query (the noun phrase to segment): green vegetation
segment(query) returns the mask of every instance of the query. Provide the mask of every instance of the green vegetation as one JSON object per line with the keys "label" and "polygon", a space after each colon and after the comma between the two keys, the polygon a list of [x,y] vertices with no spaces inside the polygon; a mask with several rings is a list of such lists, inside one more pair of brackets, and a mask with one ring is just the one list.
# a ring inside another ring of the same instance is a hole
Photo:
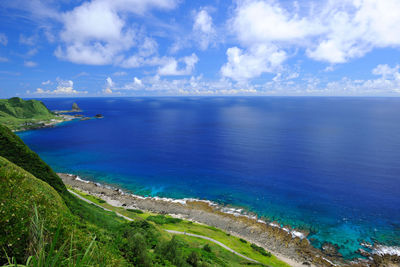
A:
{"label": "green vegetation", "polygon": [[62,181],[52,169],[35,153],[29,149],[19,137],[10,131],[7,127],[0,125],[0,156],[5,158],[32,174],[34,176],[46,182],[54,188],[58,192],[62,194],[68,193],[67,192],[66,188]]}
{"label": "green vegetation", "polygon": [[[219,241],[238,252],[262,263],[268,266],[289,267],[289,265],[276,258],[273,254],[269,258],[269,254],[264,256],[252,248],[248,242],[244,243],[239,238],[229,235],[225,232],[217,228],[184,220],[180,221],[182,222],[158,225],[162,229],[169,230],[173,230],[206,236]],[[143,212],[139,214],[131,212],[121,207],[116,207],[106,203],[101,205],[93,196],[88,196],[82,192],[69,187],[69,189],[86,198],[106,208],[114,211],[136,220],[144,220],[149,217],[157,215],[150,212]],[[218,254],[217,251],[223,251],[230,255],[231,253],[212,243],[198,238],[188,236],[184,236],[184,240],[196,240],[201,253],[204,252],[204,245],[208,243],[211,248],[213,253]],[[230,266],[241,266],[240,264],[231,262]],[[171,218],[171,217],[163,215],[164,217]]]}
{"label": "green vegetation", "polygon": [[8,127],[12,130],[17,130],[37,128],[37,127],[44,126],[52,120],[59,120],[60,118],[50,111],[41,101],[35,100],[27,100],[27,101],[17,97],[14,97],[9,99],[0,99],[0,124],[6,125]]}
{"label": "green vegetation", "polygon": [[167,217],[163,215],[156,215],[154,216],[148,216],[147,219],[149,221],[151,221],[155,223],[160,225],[167,224],[173,224],[178,223],[182,221],[182,219],[177,218]]}
{"label": "green vegetation", "polygon": [[254,250],[258,252],[264,256],[270,257],[273,255],[269,252],[265,251],[265,249],[253,243],[252,245],[251,243],[251,246]]}
{"label": "green vegetation", "polygon": [[138,214],[143,214],[143,211],[138,209],[128,209],[130,208],[126,209],[127,211],[132,212]]}
{"label": "green vegetation", "polygon": [[[173,236],[162,229],[161,226],[198,225],[166,216],[127,210],[111,206],[98,198],[80,194],[103,206],[110,206],[110,210],[121,210],[124,215],[135,218],[134,222],[128,222],[115,214],[85,202],[70,194],[61,180],[46,164],[6,127],[0,126],[0,204],[0,265],[19,266],[243,266],[251,263],[205,240],[197,240],[197,238]],[[212,231],[218,230],[210,227],[205,229]]]}

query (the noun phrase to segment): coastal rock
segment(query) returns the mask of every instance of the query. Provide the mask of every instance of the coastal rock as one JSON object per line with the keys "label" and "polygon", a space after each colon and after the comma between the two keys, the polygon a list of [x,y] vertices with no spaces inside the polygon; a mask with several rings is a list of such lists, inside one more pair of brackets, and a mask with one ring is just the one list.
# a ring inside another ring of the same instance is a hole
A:
{"label": "coastal rock", "polygon": [[372,254],[367,251],[361,248],[360,247],[357,251],[357,253],[365,257],[370,257],[371,255]]}
{"label": "coastal rock", "polygon": [[97,114],[93,117],[98,118],[103,118],[105,117],[101,114]]}
{"label": "coastal rock", "polygon": [[341,255],[338,251],[339,248],[338,245],[327,242],[325,242],[322,246],[321,248],[324,254],[325,254],[332,257],[341,257]]}
{"label": "coastal rock", "polygon": [[72,111],[75,112],[81,111],[82,110],[78,107],[77,103],[73,103],[72,107]]}

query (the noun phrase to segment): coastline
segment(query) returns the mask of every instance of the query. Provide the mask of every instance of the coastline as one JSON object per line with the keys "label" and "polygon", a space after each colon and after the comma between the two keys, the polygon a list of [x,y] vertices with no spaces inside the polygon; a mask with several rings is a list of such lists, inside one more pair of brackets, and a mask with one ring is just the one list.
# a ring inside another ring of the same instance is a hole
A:
{"label": "coastline", "polygon": [[14,132],[22,132],[32,130],[55,127],[60,124],[66,122],[71,121],[77,119],[77,117],[69,115],[63,115],[65,114],[61,115],[57,115],[57,119],[51,119],[47,121],[40,121],[35,123],[27,122],[26,122],[20,126],[20,128],[12,130]]}
{"label": "coastline", "polygon": [[207,200],[189,199],[175,199],[155,197],[144,197],[125,192],[119,188],[109,186],[81,179],[78,175],[58,173],[63,182],[76,189],[83,192],[100,198],[104,200],[112,206],[136,209],[162,214],[166,214],[183,219],[215,227],[256,244],[273,253],[276,257],[292,266],[343,266],[347,265],[341,258],[323,254],[321,251],[313,247],[307,239],[307,233],[292,229],[286,226],[282,227],[274,222],[267,222],[258,218],[253,215],[248,215],[240,213],[240,209],[229,208],[223,207],[213,202]]}

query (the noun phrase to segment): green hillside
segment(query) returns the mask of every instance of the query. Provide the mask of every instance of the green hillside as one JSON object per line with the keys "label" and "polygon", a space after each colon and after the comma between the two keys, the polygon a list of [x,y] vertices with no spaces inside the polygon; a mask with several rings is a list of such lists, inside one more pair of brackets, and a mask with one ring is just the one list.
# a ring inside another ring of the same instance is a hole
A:
{"label": "green hillside", "polygon": [[51,120],[56,120],[60,119],[47,108],[41,101],[35,100],[24,100],[18,97],[14,97],[9,99],[0,99],[0,124],[6,125],[8,127],[13,130],[17,130],[26,129],[36,128],[39,126],[43,126],[47,123],[51,123]]}
{"label": "green hillside", "polygon": [[23,143],[21,139],[4,126],[0,126],[0,262],[0,266],[16,266],[15,263],[22,264],[17,266],[204,266],[241,266],[251,264],[245,260],[205,240],[196,240],[195,238],[174,236],[165,231],[152,221],[137,217],[134,222],[129,222],[112,212],[106,211],[96,206],[87,203],[69,193],[60,179],[53,170]]}
{"label": "green hillside", "polygon": [[36,177],[46,182],[59,192],[63,194],[67,192],[65,186],[61,180],[53,170],[35,153],[27,147],[24,143],[18,136],[11,132],[11,130],[4,126],[0,125],[0,156],[5,158],[19,166],[32,174]]}

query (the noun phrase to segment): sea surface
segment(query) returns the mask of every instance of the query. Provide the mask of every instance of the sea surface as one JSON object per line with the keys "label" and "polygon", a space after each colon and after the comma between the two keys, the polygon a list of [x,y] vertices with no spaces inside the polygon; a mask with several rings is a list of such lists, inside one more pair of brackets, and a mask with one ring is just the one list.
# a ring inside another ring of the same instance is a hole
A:
{"label": "sea surface", "polygon": [[41,99],[51,109],[70,109],[73,102],[77,103],[85,115],[90,116],[101,113],[105,118],[64,123],[54,128],[36,130],[20,133],[20,137],[56,171],[78,174],[84,179],[118,185],[136,194],[177,198],[190,197],[215,201],[221,204],[244,208],[272,221],[311,231],[308,237],[314,246],[319,247],[325,242],[337,244],[345,257],[350,258],[358,256],[355,252],[363,241],[394,246],[400,246],[400,98],[266,97],[207,97],[201,98],[161,97],[157,98],[107,98]]}

